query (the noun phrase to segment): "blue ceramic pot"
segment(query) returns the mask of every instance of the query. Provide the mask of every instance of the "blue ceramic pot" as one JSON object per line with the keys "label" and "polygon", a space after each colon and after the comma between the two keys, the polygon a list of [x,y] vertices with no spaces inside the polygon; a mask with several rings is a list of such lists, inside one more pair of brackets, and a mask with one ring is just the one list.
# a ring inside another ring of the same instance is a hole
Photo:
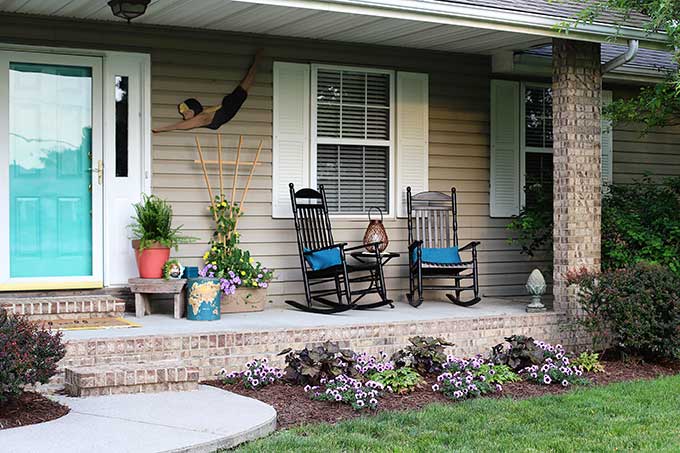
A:
{"label": "blue ceramic pot", "polygon": [[190,278],[187,283],[187,319],[201,321],[211,321],[220,319],[220,302],[221,298],[220,283],[219,279],[207,278]]}

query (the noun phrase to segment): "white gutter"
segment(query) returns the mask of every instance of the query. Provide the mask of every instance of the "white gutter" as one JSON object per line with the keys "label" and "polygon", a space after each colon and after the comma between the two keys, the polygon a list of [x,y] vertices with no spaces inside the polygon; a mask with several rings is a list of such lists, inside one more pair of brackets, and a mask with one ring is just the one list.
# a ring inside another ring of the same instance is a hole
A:
{"label": "white gutter", "polygon": [[609,61],[601,65],[601,70],[602,74],[612,71],[619,67],[632,61],[637,55],[639,48],[639,41],[634,39],[630,39],[628,44],[628,48],[625,52]]}
{"label": "white gutter", "polygon": [[537,14],[516,12],[472,5],[461,5],[431,0],[232,0],[239,2],[254,4],[268,5],[389,18],[443,24],[552,37],[557,37],[598,42],[603,42],[613,36],[617,36],[619,42],[629,38],[644,41],[652,48],[667,49],[668,36],[663,33],[651,33],[641,28],[627,27],[601,23],[585,23],[566,31],[559,30],[559,25],[569,21],[564,19]]}

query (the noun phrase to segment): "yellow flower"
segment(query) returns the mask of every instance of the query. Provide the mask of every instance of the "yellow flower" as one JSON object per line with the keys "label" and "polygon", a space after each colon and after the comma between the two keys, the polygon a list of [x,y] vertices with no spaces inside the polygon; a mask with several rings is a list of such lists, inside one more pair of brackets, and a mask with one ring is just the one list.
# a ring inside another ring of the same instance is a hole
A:
{"label": "yellow flower", "polygon": [[216,261],[212,261],[214,262],[211,262],[211,264],[216,265]]}
{"label": "yellow flower", "polygon": [[206,252],[203,256],[203,260],[206,260],[208,257],[209,256],[209,252]]}
{"label": "yellow flower", "polygon": [[246,272],[244,271],[242,271],[240,272],[242,276],[245,276],[246,274]]}
{"label": "yellow flower", "polygon": [[252,263],[254,262],[254,258],[250,257],[249,262]]}
{"label": "yellow flower", "polygon": [[222,201],[221,205],[222,207],[226,207],[227,203],[226,205],[226,202]]}

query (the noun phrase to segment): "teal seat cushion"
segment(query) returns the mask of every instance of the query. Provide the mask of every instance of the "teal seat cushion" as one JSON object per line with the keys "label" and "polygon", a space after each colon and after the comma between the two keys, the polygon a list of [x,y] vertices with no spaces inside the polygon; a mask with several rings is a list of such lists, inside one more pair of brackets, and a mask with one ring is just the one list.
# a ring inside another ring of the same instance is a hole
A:
{"label": "teal seat cushion", "polygon": [[[448,265],[461,263],[461,258],[459,254],[458,247],[438,248],[431,248],[421,247],[421,256],[422,262],[430,264],[437,264]],[[413,250],[413,261],[417,261],[417,250]]]}
{"label": "teal seat cushion", "polygon": [[[322,250],[310,253],[305,253],[305,259],[313,270],[316,271],[326,269],[338,265],[342,263],[340,247],[335,247],[328,249]],[[309,252],[309,249],[304,249],[304,252]]]}

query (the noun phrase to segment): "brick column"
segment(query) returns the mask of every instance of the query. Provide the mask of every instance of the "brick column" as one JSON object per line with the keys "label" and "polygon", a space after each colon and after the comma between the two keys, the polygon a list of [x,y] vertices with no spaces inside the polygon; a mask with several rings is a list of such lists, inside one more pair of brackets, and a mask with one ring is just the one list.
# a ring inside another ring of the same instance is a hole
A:
{"label": "brick column", "polygon": [[584,267],[593,270],[599,270],[601,254],[601,172],[600,168],[601,98],[600,43],[579,42],[563,39],[553,39],[553,71],[554,191],[554,292],[556,310],[565,310],[570,316],[577,313],[578,306],[574,297],[570,297],[564,275],[570,270]]}

